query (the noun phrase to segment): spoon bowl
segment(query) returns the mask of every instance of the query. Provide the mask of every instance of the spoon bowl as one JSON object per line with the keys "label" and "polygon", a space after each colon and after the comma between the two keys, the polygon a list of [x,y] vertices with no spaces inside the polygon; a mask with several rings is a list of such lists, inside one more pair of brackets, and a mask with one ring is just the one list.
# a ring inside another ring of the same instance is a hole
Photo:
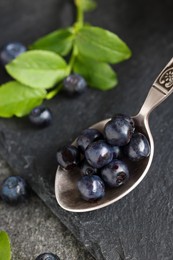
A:
{"label": "spoon bowl", "polygon": [[[100,200],[95,202],[88,202],[83,200],[77,188],[77,182],[80,176],[78,170],[70,171],[63,170],[59,165],[56,173],[55,184],[55,193],[57,201],[62,208],[69,211],[74,212],[85,212],[95,210],[109,205],[117,201],[126,195],[130,192],[140,183],[147,173],[151,165],[153,159],[154,151],[154,144],[152,135],[149,126],[148,120],[150,112],[171,94],[173,90],[173,81],[171,77],[169,77],[171,71],[173,75],[173,58],[160,74],[153,84],[143,105],[140,111],[136,116],[132,117],[135,123],[135,127],[137,131],[143,133],[147,138],[150,144],[151,151],[149,157],[146,158],[138,162],[128,163],[130,175],[128,182],[118,188],[112,188],[106,189],[105,197]],[[105,125],[110,119],[106,119],[95,124],[90,127],[97,129],[102,133]],[[76,139],[73,143],[73,145],[76,145]]]}

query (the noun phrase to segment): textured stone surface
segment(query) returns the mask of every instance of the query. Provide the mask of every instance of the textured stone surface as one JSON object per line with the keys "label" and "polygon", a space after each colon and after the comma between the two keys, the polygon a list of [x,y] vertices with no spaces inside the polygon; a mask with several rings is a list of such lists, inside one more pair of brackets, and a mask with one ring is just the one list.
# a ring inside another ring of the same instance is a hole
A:
{"label": "textured stone surface", "polygon": [[[54,180],[56,165],[55,153],[58,148],[74,139],[83,129],[102,119],[106,118],[117,112],[125,112],[132,115],[137,113],[147,93],[152,82],[160,71],[172,56],[173,50],[173,38],[172,29],[173,25],[172,12],[173,4],[172,0],[158,1],[140,1],[100,0],[98,9],[87,17],[89,22],[112,30],[122,37],[129,45],[134,53],[132,59],[122,64],[116,66],[119,76],[119,87],[108,92],[99,92],[95,90],[90,90],[84,95],[75,99],[70,99],[60,95],[48,103],[54,114],[54,124],[49,128],[42,130],[37,130],[31,127],[26,119],[0,120],[0,152],[17,173],[24,174],[36,192],[45,202],[48,206],[98,260],[154,260],[173,260],[173,239],[172,235],[173,229],[172,221],[173,209],[172,205],[173,197],[172,189],[173,185],[172,174],[173,170],[172,157],[172,145],[173,139],[172,130],[173,126],[172,113],[172,96],[153,113],[151,119],[151,127],[155,142],[155,157],[151,168],[146,178],[134,191],[120,201],[106,208],[93,212],[81,214],[70,213],[63,210],[57,205],[54,194]],[[3,21],[0,26],[1,41],[6,41],[14,37],[27,43],[31,42],[34,38],[71,21],[70,8],[70,1],[45,0],[44,2],[40,0],[34,3],[26,1],[18,1],[11,5],[11,1],[0,1],[1,18],[4,17]],[[5,81],[4,75],[0,80]]]}
{"label": "textured stone surface", "polygon": [[[32,194],[29,200],[25,203],[14,207],[3,203],[4,202],[0,201],[0,230],[6,230],[10,236],[12,251],[12,260],[34,260],[40,253],[47,252],[54,252],[59,256],[61,260],[65,260],[69,259],[74,260],[95,260],[90,254],[85,251],[83,247],[79,245],[77,241],[71,233],[50,211],[36,195]],[[14,174],[5,162],[0,157],[0,182],[9,175]]]}

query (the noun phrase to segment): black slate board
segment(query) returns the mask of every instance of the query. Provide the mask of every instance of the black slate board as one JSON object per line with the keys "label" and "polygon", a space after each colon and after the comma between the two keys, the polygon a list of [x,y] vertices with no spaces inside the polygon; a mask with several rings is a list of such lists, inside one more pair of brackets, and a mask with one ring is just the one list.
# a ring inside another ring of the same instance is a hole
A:
{"label": "black slate board", "polygon": [[[58,148],[70,141],[79,134],[81,130],[100,120],[108,117],[117,112],[124,112],[133,115],[137,113],[154,79],[160,71],[173,55],[173,21],[172,17],[173,7],[172,0],[159,1],[119,0],[100,0],[98,9],[88,16],[88,21],[111,30],[115,32],[126,41],[133,51],[133,56],[131,60],[116,66],[119,76],[119,86],[115,89],[108,92],[101,92],[90,89],[86,94],[74,99],[69,99],[62,94],[47,103],[53,111],[54,117],[54,124],[48,128],[41,130],[33,128],[26,119],[0,119],[0,154],[5,158],[16,173],[25,175],[32,187],[47,205],[74,234],[98,260],[173,260],[173,254],[173,179],[172,146],[173,138],[172,131],[173,127],[172,106],[173,97],[171,97],[152,114],[151,121],[151,127],[155,142],[155,157],[151,168],[146,178],[134,191],[120,201],[106,208],[93,212],[80,214],[66,212],[57,205],[54,194],[54,180],[56,165],[55,153]],[[34,39],[59,27],[68,25],[73,19],[72,8],[70,1],[50,0],[42,0],[32,1],[20,0],[13,2],[9,0],[0,0],[0,44],[10,40],[20,40],[27,44],[31,43]],[[1,69],[1,82],[6,82],[7,78]]]}

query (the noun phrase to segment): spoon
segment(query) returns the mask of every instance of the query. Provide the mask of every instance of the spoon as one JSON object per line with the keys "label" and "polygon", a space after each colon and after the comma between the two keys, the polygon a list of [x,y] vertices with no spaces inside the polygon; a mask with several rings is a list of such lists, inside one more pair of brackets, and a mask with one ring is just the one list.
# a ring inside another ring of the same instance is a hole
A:
{"label": "spoon", "polygon": [[[77,188],[77,182],[79,178],[79,174],[75,170],[71,172],[64,170],[59,166],[56,173],[55,184],[55,193],[58,204],[64,209],[73,212],[85,212],[99,209],[109,205],[117,201],[126,195],[134,189],[143,179],[147,173],[151,165],[153,159],[154,149],[154,144],[148,121],[149,115],[152,110],[166,99],[173,91],[173,57],[170,62],[166,66],[156,79],[153,84],[141,109],[137,115],[133,117],[135,124],[137,130],[142,133],[147,137],[150,144],[151,151],[149,157],[138,162],[133,164],[130,168],[130,178],[128,182],[116,189],[110,189],[106,191],[105,197],[100,200],[96,202],[90,202],[84,201],[81,197],[79,192]],[[106,119],[95,124],[90,127],[100,130],[102,132],[105,125],[110,119]],[[76,140],[73,143],[74,146],[76,144]]]}

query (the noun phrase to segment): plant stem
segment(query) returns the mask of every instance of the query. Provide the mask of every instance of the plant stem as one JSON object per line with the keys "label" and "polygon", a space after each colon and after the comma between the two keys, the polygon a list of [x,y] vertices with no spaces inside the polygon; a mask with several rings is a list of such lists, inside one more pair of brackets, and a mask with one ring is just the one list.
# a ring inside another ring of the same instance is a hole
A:
{"label": "plant stem", "polygon": [[72,71],[75,61],[76,58],[78,54],[78,53],[77,47],[74,43],[73,48],[70,60],[69,61],[68,69],[68,73],[69,75]]}
{"label": "plant stem", "polygon": [[84,14],[82,8],[78,7],[77,12],[77,22],[80,26],[81,28],[83,26],[84,20]]}
{"label": "plant stem", "polygon": [[82,6],[82,1],[84,0],[75,0],[75,4],[77,9],[77,15],[76,22],[80,28],[81,26],[82,28],[84,21],[84,12]]}
{"label": "plant stem", "polygon": [[[77,8],[77,13],[76,22],[75,22],[73,27],[75,35],[76,33],[77,35],[79,28],[80,30],[83,26],[84,22],[84,12],[82,6],[82,1],[84,0],[75,0],[76,10]],[[78,54],[77,46],[76,46],[74,42],[73,47],[73,48],[71,56],[69,62],[68,69],[68,73],[69,75],[72,71],[75,61],[76,58]]]}
{"label": "plant stem", "polygon": [[52,99],[55,95],[56,97],[56,94],[60,92],[60,91],[63,87],[63,85],[61,84],[59,85],[54,89],[51,91],[47,93],[46,98],[48,100]]}

